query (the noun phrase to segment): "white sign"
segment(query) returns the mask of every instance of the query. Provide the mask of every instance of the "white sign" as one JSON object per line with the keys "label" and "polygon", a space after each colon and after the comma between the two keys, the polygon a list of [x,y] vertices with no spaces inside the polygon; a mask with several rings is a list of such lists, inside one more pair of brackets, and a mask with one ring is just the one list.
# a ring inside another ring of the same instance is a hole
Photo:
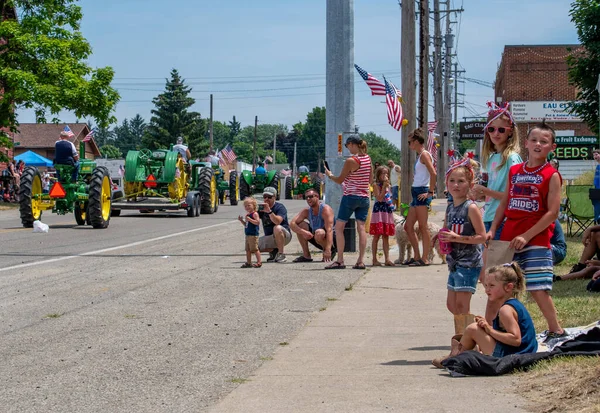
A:
{"label": "white sign", "polygon": [[516,122],[540,122],[544,119],[548,122],[581,122],[582,119],[568,112],[568,108],[571,106],[572,102],[568,101],[515,101],[511,103],[511,112]]}

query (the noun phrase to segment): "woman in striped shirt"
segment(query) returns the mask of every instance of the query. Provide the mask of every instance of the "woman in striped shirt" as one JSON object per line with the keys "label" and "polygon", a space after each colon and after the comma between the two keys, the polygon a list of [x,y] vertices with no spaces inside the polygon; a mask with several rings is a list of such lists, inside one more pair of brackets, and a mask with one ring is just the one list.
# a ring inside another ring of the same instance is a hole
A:
{"label": "woman in striped shirt", "polygon": [[347,139],[345,145],[352,156],[345,160],[340,176],[335,176],[325,167],[326,175],[334,182],[342,185],[343,193],[335,225],[338,259],[326,267],[326,269],[341,269],[345,268],[343,255],[345,243],[344,230],[346,223],[354,213],[356,221],[359,239],[359,256],[357,262],[352,268],[357,269],[365,269],[364,257],[367,241],[367,235],[365,229],[365,224],[370,206],[370,190],[369,185],[372,175],[371,160],[367,153],[367,143],[357,135],[350,135]]}

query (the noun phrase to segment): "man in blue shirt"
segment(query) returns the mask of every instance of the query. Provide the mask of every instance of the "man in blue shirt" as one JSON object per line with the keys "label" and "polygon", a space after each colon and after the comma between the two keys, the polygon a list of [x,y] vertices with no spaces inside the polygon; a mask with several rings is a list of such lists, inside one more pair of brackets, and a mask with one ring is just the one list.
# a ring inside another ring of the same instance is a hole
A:
{"label": "man in blue shirt", "polygon": [[60,132],[60,138],[55,144],[55,155],[54,164],[70,165],[74,167],[71,178],[73,183],[77,181],[79,167],[79,155],[76,149],[74,144],[68,140],[69,134],[65,131]]}
{"label": "man in blue shirt", "polygon": [[264,175],[266,174],[266,170],[263,165],[263,162],[258,162],[257,166],[255,170],[255,174],[258,175]]}
{"label": "man in blue shirt", "polygon": [[287,261],[284,252],[284,246],[289,244],[292,238],[291,231],[289,226],[286,207],[282,204],[276,201],[277,190],[272,187],[266,187],[263,192],[264,205],[261,211],[259,207],[259,215],[263,223],[264,236],[259,238],[259,250],[262,252],[270,252],[267,262],[275,262],[279,263]]}

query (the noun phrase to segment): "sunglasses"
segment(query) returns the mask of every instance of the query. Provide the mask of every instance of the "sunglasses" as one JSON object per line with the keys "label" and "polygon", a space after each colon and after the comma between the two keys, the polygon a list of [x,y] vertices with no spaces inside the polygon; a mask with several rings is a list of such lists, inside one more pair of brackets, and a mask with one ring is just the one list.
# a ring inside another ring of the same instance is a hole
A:
{"label": "sunglasses", "polygon": [[274,196],[267,195],[263,195],[263,198],[266,199],[272,199],[273,197]]}
{"label": "sunglasses", "polygon": [[318,196],[317,195],[308,195],[304,198],[309,199],[313,198]]}
{"label": "sunglasses", "polygon": [[511,129],[513,128],[507,127],[509,128],[502,127],[498,127],[498,128],[490,126],[490,127],[487,128],[488,133],[494,133],[497,129],[498,133],[502,134]]}

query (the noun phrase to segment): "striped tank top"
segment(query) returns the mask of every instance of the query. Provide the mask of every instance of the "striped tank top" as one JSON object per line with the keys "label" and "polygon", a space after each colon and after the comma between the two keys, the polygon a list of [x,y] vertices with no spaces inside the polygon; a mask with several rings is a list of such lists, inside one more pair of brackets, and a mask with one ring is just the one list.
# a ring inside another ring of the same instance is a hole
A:
{"label": "striped tank top", "polygon": [[355,171],[350,173],[345,179],[342,185],[343,187],[343,195],[353,195],[363,197],[369,197],[369,180],[371,169],[371,159],[369,155],[358,155],[352,157],[359,162],[359,168]]}

